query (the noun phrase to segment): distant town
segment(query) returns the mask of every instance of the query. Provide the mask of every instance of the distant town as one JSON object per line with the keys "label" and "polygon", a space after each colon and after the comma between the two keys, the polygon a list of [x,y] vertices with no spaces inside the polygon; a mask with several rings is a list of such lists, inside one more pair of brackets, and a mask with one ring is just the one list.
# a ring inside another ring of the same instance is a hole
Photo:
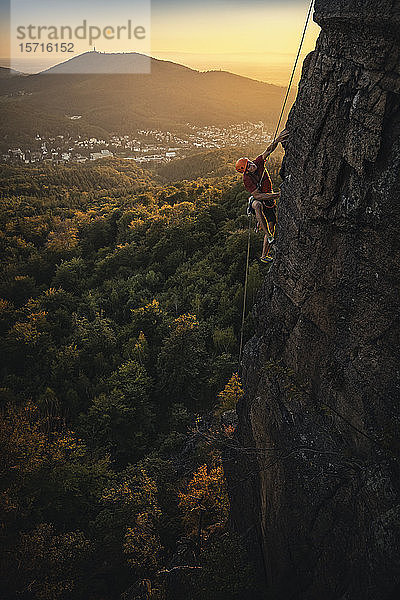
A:
{"label": "distant town", "polygon": [[[138,163],[165,163],[178,158],[183,158],[195,152],[254,144],[263,144],[271,139],[271,134],[267,132],[263,121],[255,123],[248,122],[224,128],[209,126],[201,128],[191,124],[187,124],[188,134],[179,136],[168,131],[150,130],[136,130],[133,135],[113,135],[107,140],[94,137],[86,138],[79,136],[75,139],[67,135],[59,135],[52,137],[44,137],[38,132],[32,142],[23,147],[10,147],[7,152],[1,155],[2,162],[31,164],[44,162],[56,164],[77,163],[84,163],[113,157],[134,161]],[[74,115],[68,118],[72,120],[80,120],[81,115]]]}

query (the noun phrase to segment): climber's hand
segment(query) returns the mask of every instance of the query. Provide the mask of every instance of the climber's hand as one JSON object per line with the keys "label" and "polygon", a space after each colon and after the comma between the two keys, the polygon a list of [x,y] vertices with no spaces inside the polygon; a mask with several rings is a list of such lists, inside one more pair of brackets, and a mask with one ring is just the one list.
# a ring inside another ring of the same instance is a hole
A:
{"label": "climber's hand", "polygon": [[289,133],[287,129],[283,129],[285,130],[282,130],[278,137],[276,141],[281,142],[283,142],[287,140],[289,135]]}

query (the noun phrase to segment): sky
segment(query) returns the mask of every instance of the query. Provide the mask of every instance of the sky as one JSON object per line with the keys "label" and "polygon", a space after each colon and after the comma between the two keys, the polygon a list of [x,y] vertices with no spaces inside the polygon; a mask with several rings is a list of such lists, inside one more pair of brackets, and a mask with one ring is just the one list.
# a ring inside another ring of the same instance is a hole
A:
{"label": "sky", "polygon": [[[282,85],[287,82],[297,49],[310,0],[153,0],[147,4],[145,0],[69,0],[66,4],[51,0],[52,11],[56,10],[61,22],[67,24],[79,24],[83,18],[108,24],[124,23],[130,17],[134,23],[146,21],[146,6],[151,10],[151,35],[147,39],[145,45],[137,40],[96,41],[96,49],[102,51],[137,51],[150,54],[154,57],[174,61],[200,70],[221,69]],[[14,66],[17,59],[29,72],[63,60],[44,52],[35,55],[19,54],[14,50]],[[9,53],[9,1],[0,0],[0,58],[3,65]],[[50,0],[36,0],[30,3],[34,18],[46,24],[47,4]],[[303,55],[314,47],[319,28],[312,21],[305,41]],[[20,14],[17,10],[18,4],[28,0],[12,0],[16,24]],[[78,52],[90,49],[87,42],[77,47]],[[138,16],[138,6],[144,10],[143,15]]]}

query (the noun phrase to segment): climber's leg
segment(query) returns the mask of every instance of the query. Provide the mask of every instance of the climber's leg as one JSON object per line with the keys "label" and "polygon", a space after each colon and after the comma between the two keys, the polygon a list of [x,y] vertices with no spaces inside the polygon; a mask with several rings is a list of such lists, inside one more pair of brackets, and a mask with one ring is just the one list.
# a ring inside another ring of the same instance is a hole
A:
{"label": "climber's leg", "polygon": [[262,254],[261,259],[269,256],[269,251],[270,245],[267,238],[271,238],[272,234],[269,228],[268,223],[265,217],[262,202],[255,200],[252,205],[256,215],[257,220],[261,228],[264,232],[264,237]]}

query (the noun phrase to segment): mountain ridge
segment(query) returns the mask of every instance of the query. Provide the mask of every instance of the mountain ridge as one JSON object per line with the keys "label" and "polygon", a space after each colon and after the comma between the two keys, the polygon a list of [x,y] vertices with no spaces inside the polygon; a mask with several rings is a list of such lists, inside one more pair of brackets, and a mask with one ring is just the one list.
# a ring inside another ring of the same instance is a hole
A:
{"label": "mountain ridge", "polygon": [[[272,129],[278,115],[285,92],[285,88],[250,79],[224,71],[211,71],[201,72],[172,62],[151,58],[151,74],[75,74],[55,72],[56,68],[61,69],[60,65],[41,73],[0,79],[0,93],[3,103],[0,119],[0,129],[5,137],[17,140],[34,136],[38,131],[55,135],[69,130],[76,135],[121,133],[128,134],[138,129],[157,129],[183,132],[189,123],[201,126],[212,125],[223,127],[246,121],[262,121]],[[75,59],[81,61],[104,60],[105,55],[98,53],[87,53]],[[71,123],[69,116],[78,114],[82,116],[79,122]],[[117,54],[111,59],[128,60],[130,55]]]}
{"label": "mountain ridge", "polygon": [[[151,56],[136,52],[100,52],[93,50],[77,55],[37,73],[37,75],[54,74],[103,74],[107,73],[112,74],[148,74],[134,71],[131,67],[146,67],[147,61],[152,64],[159,63],[166,63],[188,71],[195,71],[195,70],[180,64],[153,58]],[[72,63],[77,70],[69,71],[68,69]],[[101,71],[94,71],[97,67]],[[88,71],[80,70],[84,68]],[[127,71],[123,70],[126,67]],[[115,69],[122,69],[119,71]],[[110,69],[109,71],[104,69]]]}

